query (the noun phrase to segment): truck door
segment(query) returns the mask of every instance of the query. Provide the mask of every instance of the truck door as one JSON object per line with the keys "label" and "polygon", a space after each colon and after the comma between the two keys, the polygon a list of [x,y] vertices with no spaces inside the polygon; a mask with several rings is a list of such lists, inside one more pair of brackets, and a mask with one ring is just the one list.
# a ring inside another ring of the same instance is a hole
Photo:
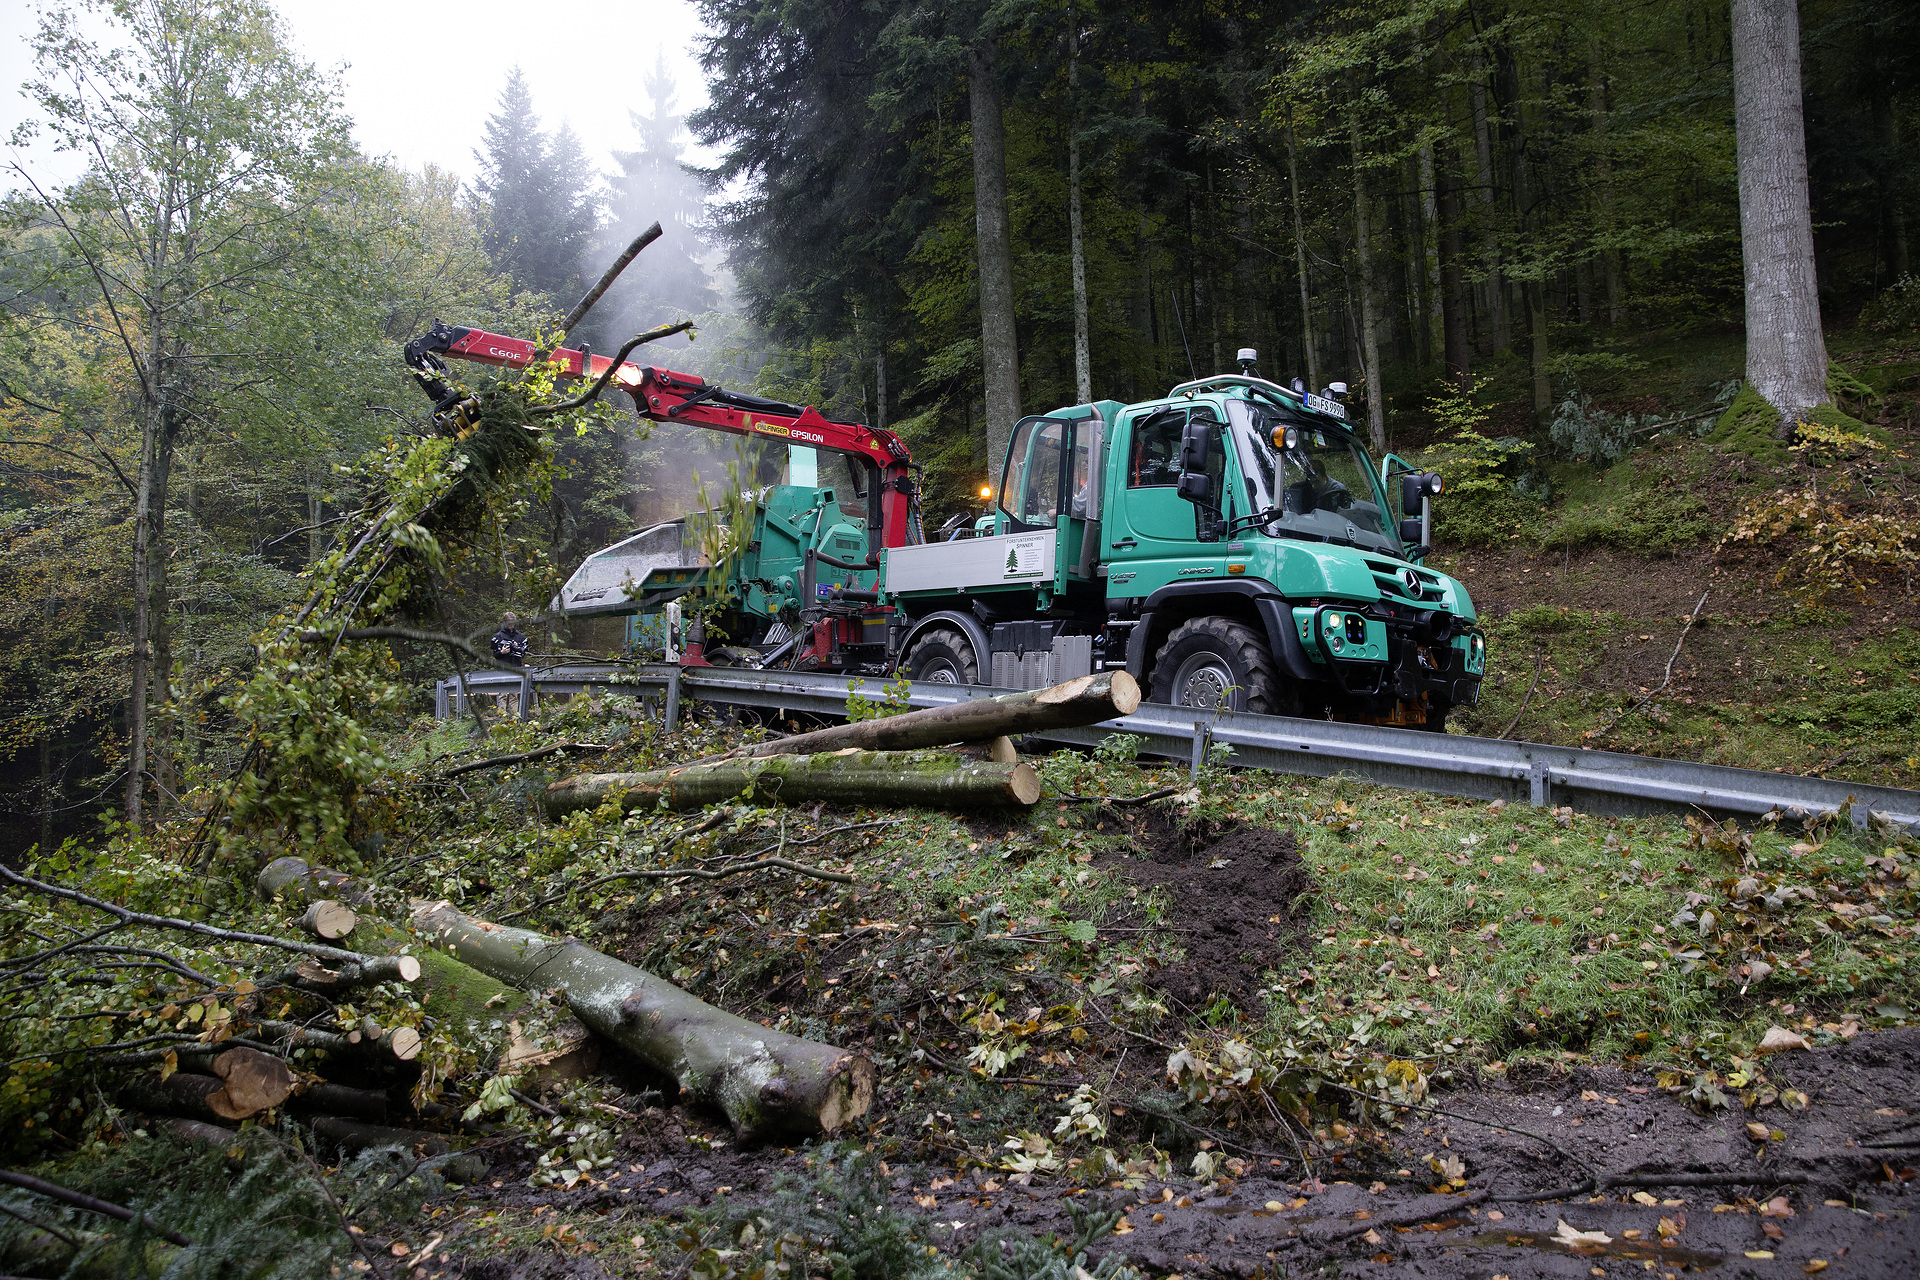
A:
{"label": "truck door", "polygon": [[1137,417],[1120,428],[1113,450],[1116,482],[1112,491],[1116,499],[1104,530],[1109,564],[1109,594],[1123,596],[1145,595],[1181,575],[1178,570],[1194,559],[1223,556],[1225,543],[1210,538],[1226,491],[1225,425],[1216,426],[1206,462],[1213,482],[1214,505],[1196,504],[1178,495],[1182,440],[1190,415],[1216,421],[1211,409],[1202,406],[1191,409],[1167,409]]}

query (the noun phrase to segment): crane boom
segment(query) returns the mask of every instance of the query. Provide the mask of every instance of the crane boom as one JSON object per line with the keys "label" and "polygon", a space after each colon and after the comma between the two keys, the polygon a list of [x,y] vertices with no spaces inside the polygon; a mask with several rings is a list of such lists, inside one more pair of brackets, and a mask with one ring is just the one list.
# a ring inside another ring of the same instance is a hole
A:
{"label": "crane boom", "polygon": [[[631,398],[639,415],[659,422],[679,422],[737,435],[761,437],[836,452],[864,463],[868,473],[867,496],[868,565],[877,566],[881,548],[903,546],[916,539],[913,518],[914,483],[910,450],[889,430],[829,420],[814,409],[728,390],[694,375],[628,362],[616,369],[611,381]],[[544,353],[529,340],[436,322],[429,331],[406,345],[404,357],[427,394],[442,406],[455,396],[438,376],[446,372],[445,357],[509,368],[526,368],[542,358],[557,364],[562,378],[598,378],[608,370],[612,359],[565,347]]]}

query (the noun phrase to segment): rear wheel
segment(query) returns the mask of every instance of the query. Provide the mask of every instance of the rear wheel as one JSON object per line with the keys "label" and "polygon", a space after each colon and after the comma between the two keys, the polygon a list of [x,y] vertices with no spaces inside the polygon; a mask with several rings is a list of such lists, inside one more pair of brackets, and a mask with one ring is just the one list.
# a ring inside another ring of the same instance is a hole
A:
{"label": "rear wheel", "polygon": [[905,667],[910,680],[961,685],[979,684],[979,663],[971,643],[959,632],[944,628],[937,628],[927,632],[916,641],[909,653]]}
{"label": "rear wheel", "polygon": [[1264,636],[1244,623],[1215,616],[1190,619],[1175,629],[1156,653],[1152,672],[1150,699],[1154,702],[1206,710],[1221,709],[1267,714],[1291,714],[1297,710],[1286,694]]}

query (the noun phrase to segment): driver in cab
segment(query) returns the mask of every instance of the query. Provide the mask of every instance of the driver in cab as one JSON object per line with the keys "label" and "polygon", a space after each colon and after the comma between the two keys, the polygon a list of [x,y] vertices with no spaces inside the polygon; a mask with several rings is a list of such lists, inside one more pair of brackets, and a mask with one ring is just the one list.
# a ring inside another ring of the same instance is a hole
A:
{"label": "driver in cab", "polygon": [[1286,488],[1285,508],[1289,513],[1305,515],[1318,510],[1339,510],[1351,505],[1351,496],[1346,486],[1328,474],[1324,465],[1311,454],[1303,437],[1299,446],[1287,453],[1287,458],[1302,471],[1302,479]]}

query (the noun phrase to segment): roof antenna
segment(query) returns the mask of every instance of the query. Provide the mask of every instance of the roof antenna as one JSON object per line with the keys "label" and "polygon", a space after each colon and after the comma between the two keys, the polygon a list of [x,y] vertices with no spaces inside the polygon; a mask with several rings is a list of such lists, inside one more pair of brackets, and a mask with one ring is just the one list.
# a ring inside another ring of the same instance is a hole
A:
{"label": "roof antenna", "polygon": [[1170,288],[1170,297],[1179,327],[1183,346],[1189,365],[1191,377],[1197,381],[1197,370],[1195,366],[1185,330],[1177,298],[1177,291]]}

